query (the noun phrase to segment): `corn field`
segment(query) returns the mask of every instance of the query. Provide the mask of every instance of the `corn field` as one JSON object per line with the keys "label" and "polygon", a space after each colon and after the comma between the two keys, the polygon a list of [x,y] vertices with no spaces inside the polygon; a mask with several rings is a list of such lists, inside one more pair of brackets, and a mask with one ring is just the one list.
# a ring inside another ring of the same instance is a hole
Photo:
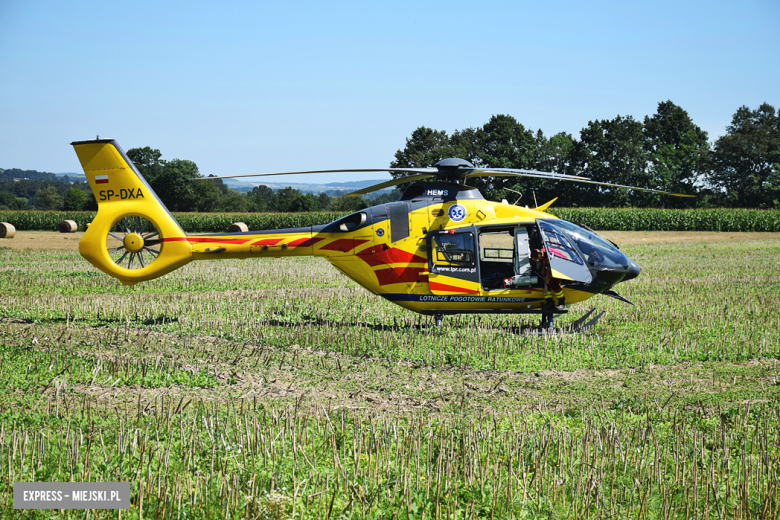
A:
{"label": "corn field", "polygon": [[[597,230],[646,231],[718,231],[741,232],[780,232],[780,211],[774,210],[740,209],[660,209],[638,208],[623,209],[607,208],[557,208],[553,206],[549,212],[559,217],[586,225]],[[245,222],[251,230],[258,230],[301,227],[328,223],[346,214],[337,212],[316,212],[279,214],[271,213],[174,213],[175,217],[187,233],[225,232],[233,222]],[[11,211],[0,211],[0,222],[10,222],[18,230],[55,231],[62,220],[74,220],[83,232],[95,216],[95,212]]]}

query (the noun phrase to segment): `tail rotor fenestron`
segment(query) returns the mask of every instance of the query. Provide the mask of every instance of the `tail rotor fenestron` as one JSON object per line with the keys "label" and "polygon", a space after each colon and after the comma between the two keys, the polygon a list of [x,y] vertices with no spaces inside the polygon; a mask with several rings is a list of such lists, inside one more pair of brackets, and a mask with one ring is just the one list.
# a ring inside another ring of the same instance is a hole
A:
{"label": "tail rotor fenestron", "polygon": [[108,232],[106,239],[106,247],[110,257],[117,266],[131,270],[144,268],[151,265],[159,257],[163,243],[159,232],[152,222],[140,215],[132,215],[118,220],[112,227],[112,231]]}

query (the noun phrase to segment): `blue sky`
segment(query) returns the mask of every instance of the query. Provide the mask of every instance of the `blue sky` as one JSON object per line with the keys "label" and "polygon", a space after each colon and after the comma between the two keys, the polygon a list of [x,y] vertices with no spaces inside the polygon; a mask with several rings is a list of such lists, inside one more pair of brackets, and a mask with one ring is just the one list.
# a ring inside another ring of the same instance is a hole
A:
{"label": "blue sky", "polygon": [[[667,98],[685,109],[713,140],[722,135],[739,105],[755,108],[765,101],[780,109],[780,3],[776,0],[669,2],[388,2],[81,2],[0,0],[0,166],[58,172],[82,171],[68,142],[101,136],[115,138],[126,149],[147,145],[162,150],[164,158],[193,159],[204,174],[228,175],[267,171],[387,166],[413,130],[422,125],[445,131],[482,126],[494,114],[510,114],[531,129],[550,135],[564,130],[577,136],[588,121],[630,115],[641,120]],[[367,176],[359,175],[298,176],[294,182],[354,180]]]}

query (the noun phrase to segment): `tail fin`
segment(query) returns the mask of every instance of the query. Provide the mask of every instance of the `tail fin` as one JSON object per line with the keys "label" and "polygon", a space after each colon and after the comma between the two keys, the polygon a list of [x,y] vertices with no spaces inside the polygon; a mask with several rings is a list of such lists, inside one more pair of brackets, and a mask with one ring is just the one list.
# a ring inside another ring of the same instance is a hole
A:
{"label": "tail fin", "polygon": [[98,213],[79,243],[80,254],[97,268],[129,285],[161,276],[191,261],[191,247],[181,227],[117,143],[110,139],[72,142],[98,204]]}

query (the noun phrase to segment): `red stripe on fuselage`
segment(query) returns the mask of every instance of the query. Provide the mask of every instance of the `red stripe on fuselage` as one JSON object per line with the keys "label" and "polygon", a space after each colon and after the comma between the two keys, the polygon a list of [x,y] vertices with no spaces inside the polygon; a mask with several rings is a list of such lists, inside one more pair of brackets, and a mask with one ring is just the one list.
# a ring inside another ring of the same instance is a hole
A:
{"label": "red stripe on fuselage", "polygon": [[448,292],[461,293],[472,294],[479,293],[479,291],[470,289],[432,282],[430,282],[429,285],[430,289],[439,291]]}
{"label": "red stripe on fuselage", "polygon": [[[380,250],[381,246],[377,246],[358,252],[358,256],[370,266],[372,267],[384,264],[390,264],[401,263],[405,264],[416,263],[427,263],[427,259],[398,248],[393,248],[383,251]],[[379,252],[372,252],[375,250],[379,250]]]}
{"label": "red stripe on fuselage", "polygon": [[251,239],[219,239],[213,238],[191,237],[172,237],[168,238],[162,238],[162,242],[185,241],[200,243],[204,242],[209,243],[223,243],[242,244],[247,242]]}
{"label": "red stripe on fuselage", "polygon": [[382,286],[391,284],[402,283],[425,282],[429,279],[427,275],[420,275],[420,273],[426,271],[427,268],[418,268],[408,267],[406,268],[392,268],[375,270],[374,273],[376,274],[379,285]]}
{"label": "red stripe on fuselage", "polygon": [[324,239],[322,238],[314,238],[304,237],[292,241],[288,243],[288,247],[309,247]]}
{"label": "red stripe on fuselage", "polygon": [[[161,242],[186,241],[192,242],[223,243],[243,244],[252,239],[226,239],[197,237],[171,237],[167,238],[163,238]],[[303,247],[310,246],[324,239],[321,238],[314,238],[305,237],[289,242],[287,245],[291,247]],[[263,239],[255,242],[251,245],[274,245],[283,240],[283,238],[279,238],[277,239]]]}
{"label": "red stripe on fuselage", "polygon": [[364,243],[368,242],[368,240],[350,239],[340,239],[329,243],[321,247],[320,250],[329,250],[346,252],[351,250],[359,246]]}
{"label": "red stripe on fuselage", "polygon": [[263,239],[252,243],[252,245],[274,245],[284,239],[282,238],[271,238],[269,239]]}

